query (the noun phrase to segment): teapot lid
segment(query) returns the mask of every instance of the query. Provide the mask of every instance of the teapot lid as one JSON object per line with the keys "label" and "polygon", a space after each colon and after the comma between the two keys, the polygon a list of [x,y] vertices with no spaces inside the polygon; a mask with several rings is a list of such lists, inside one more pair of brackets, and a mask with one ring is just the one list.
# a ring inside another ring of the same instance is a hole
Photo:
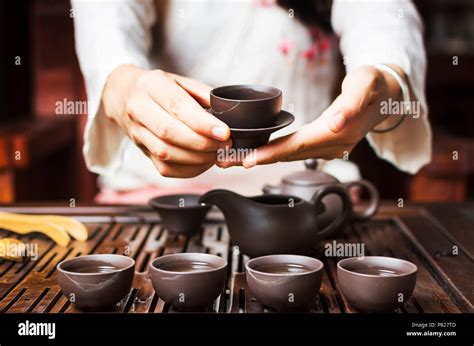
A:
{"label": "teapot lid", "polygon": [[316,159],[309,159],[304,162],[306,170],[294,173],[287,176],[283,178],[283,183],[288,184],[302,186],[311,186],[323,184],[333,183],[337,183],[338,181],[335,177],[322,171],[317,169],[318,163]]}

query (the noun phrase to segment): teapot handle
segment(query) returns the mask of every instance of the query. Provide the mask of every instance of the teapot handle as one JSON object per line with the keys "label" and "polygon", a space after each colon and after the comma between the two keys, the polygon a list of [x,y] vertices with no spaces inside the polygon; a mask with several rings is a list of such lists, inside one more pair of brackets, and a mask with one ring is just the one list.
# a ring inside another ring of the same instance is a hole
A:
{"label": "teapot handle", "polygon": [[352,220],[364,220],[368,219],[374,215],[377,211],[380,203],[380,196],[377,189],[373,184],[366,180],[357,180],[359,181],[354,181],[342,184],[347,188],[348,192],[350,188],[354,186],[359,186],[367,190],[369,195],[370,203],[366,209],[361,212],[352,212]]}
{"label": "teapot handle", "polygon": [[276,185],[269,185],[267,184],[263,186],[262,190],[264,193],[265,194],[281,194],[281,187]]}
{"label": "teapot handle", "polygon": [[315,193],[312,198],[312,204],[313,202],[315,207],[317,210],[322,203],[322,199],[327,195],[331,194],[335,194],[339,196],[343,204],[341,212],[332,222],[323,229],[318,232],[321,237],[324,238],[338,231],[345,226],[346,222],[350,219],[352,212],[352,203],[346,189],[341,185],[329,184],[323,186],[319,189]]}

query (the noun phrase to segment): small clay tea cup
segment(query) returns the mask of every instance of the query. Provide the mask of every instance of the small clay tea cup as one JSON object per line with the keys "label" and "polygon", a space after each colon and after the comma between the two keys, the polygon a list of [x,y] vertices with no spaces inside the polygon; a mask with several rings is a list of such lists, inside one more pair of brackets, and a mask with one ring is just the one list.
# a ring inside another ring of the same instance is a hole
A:
{"label": "small clay tea cup", "polygon": [[273,87],[261,85],[231,85],[229,86],[224,86],[213,89],[210,94],[210,102],[212,114],[227,124],[230,128],[245,129],[250,129],[265,128],[274,126],[278,115],[280,114],[282,101],[282,91]]}
{"label": "small clay tea cup", "polygon": [[93,255],[80,256],[60,262],[57,267],[57,276],[61,289],[65,296],[81,310],[92,311],[106,311],[113,310],[116,304],[122,300],[130,291],[133,282],[135,263],[134,259],[126,256],[113,254],[95,254]]}
{"label": "small clay tea cup", "polygon": [[203,203],[199,203],[200,195],[192,194],[177,194],[175,195],[165,195],[154,198],[149,201],[150,206],[154,208],[159,214],[161,216],[162,222],[167,231],[173,234],[183,234],[191,236],[197,233],[201,230],[201,226],[211,206]]}
{"label": "small clay tea cup", "polygon": [[390,257],[369,256],[365,257],[355,257],[344,259],[338,262],[337,267],[337,274],[339,285],[343,294],[346,298],[351,306],[362,312],[389,312],[394,310],[409,299],[415,287],[417,274],[417,266],[410,262],[400,259]]}
{"label": "small clay tea cup", "polygon": [[150,264],[149,269],[153,286],[158,296],[164,301],[177,310],[188,311],[199,311],[213,302],[222,292],[225,286],[227,271],[227,261],[221,257],[209,254],[199,253],[180,253],[162,256],[153,260]]}
{"label": "small clay tea cup", "polygon": [[311,257],[296,255],[271,255],[254,258],[248,261],[245,266],[247,284],[254,297],[263,304],[277,310],[292,310],[306,306],[318,295],[321,284],[324,264],[320,261]]}

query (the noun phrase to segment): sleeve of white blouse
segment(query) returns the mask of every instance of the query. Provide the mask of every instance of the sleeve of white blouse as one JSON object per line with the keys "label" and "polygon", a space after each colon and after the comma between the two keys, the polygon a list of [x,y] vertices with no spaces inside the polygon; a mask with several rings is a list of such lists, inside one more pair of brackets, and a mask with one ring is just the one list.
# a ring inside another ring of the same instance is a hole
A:
{"label": "sleeve of white blouse", "polygon": [[375,0],[335,0],[333,4],[331,21],[335,32],[340,38],[340,46],[348,73],[361,65],[386,64],[396,64],[406,73],[414,96],[420,106],[420,111],[416,117],[407,116],[399,127],[389,132],[381,134],[370,133],[366,136],[378,156],[390,162],[402,170],[414,174],[423,166],[431,161],[432,134],[428,118],[425,90],[426,59],[422,36],[423,26],[415,7],[411,1],[405,0],[389,0],[385,1]]}
{"label": "sleeve of white blouse", "polygon": [[85,131],[83,152],[87,166],[91,171],[103,175],[112,174],[121,164],[122,153],[127,140],[125,135],[116,123],[105,116],[101,101],[104,86],[109,75],[117,66],[124,64],[132,64],[145,68],[150,68],[149,54],[152,44],[152,34],[151,29],[156,19],[155,10],[153,0],[121,0],[107,1],[71,0],[74,19],[76,52],[85,81],[88,100],[88,109],[89,113]]}

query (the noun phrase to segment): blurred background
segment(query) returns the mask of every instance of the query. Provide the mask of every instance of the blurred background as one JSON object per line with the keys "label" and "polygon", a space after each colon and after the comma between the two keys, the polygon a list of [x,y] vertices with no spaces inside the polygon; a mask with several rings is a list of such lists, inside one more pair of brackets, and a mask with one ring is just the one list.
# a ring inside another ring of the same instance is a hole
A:
{"label": "blurred background", "polygon": [[[21,201],[68,200],[72,198],[80,202],[91,202],[97,192],[96,177],[86,169],[81,153],[83,129],[87,115],[59,115],[55,113],[56,102],[64,100],[86,100],[84,85],[75,53],[73,23],[69,15],[70,3],[66,0],[24,0],[20,1],[0,1],[1,44],[3,58],[0,87],[0,203],[8,204]],[[359,165],[363,176],[376,184],[385,199],[405,198],[415,201],[461,201],[474,196],[474,53],[474,0],[432,0],[415,2],[425,22],[425,38],[428,57],[427,96],[434,136],[433,161],[415,176],[402,173],[389,164],[378,159],[365,141],[359,144],[350,156]]]}

